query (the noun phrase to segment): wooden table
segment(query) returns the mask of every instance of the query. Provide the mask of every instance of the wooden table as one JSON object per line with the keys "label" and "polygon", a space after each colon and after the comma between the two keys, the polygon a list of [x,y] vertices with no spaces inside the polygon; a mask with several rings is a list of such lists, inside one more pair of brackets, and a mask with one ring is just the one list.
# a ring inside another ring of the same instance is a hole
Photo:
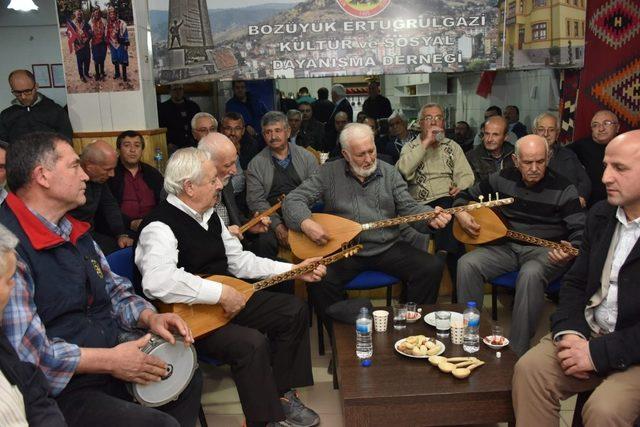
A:
{"label": "wooden table", "polygon": [[[435,337],[436,329],[426,324],[422,318],[414,324],[408,324],[406,329],[399,331],[393,330],[392,317],[390,315],[387,333],[373,332],[373,345],[374,351],[371,367],[362,367],[355,354],[355,326],[334,322],[334,352],[345,426],[421,426],[475,424],[515,421],[511,400],[511,381],[517,357],[508,347],[501,349],[502,357],[498,359],[495,352],[481,342],[480,351],[472,355],[487,363],[472,372],[471,376],[462,380],[454,378],[451,374],[444,374],[425,359],[413,359],[397,353],[393,345],[399,339],[418,334]],[[449,339],[444,339],[446,348],[443,357],[466,356],[461,345],[453,345]],[[460,305],[441,304],[423,307],[423,314],[440,309],[462,312],[464,308]],[[480,326],[481,336],[490,335],[490,315],[483,311]]]}

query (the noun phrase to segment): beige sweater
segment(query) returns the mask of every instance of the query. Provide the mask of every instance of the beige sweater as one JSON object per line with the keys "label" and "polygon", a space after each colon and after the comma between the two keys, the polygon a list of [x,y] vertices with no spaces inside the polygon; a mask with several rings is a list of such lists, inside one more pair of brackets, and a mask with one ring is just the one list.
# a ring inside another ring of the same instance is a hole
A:
{"label": "beige sweater", "polygon": [[445,139],[436,146],[431,145],[426,149],[422,147],[420,134],[415,139],[404,145],[396,166],[409,185],[409,192],[417,201],[428,203],[439,198],[448,196],[451,187],[455,186],[464,191],[474,183],[474,174],[460,146],[450,139]]}

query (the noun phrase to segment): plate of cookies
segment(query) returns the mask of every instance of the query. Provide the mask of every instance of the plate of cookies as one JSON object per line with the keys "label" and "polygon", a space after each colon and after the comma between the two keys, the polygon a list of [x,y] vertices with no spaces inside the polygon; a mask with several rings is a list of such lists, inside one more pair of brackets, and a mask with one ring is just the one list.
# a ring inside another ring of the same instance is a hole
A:
{"label": "plate of cookies", "polygon": [[440,341],[421,335],[411,336],[398,340],[394,345],[396,351],[405,356],[413,358],[428,358],[431,356],[442,354],[445,350],[445,345]]}

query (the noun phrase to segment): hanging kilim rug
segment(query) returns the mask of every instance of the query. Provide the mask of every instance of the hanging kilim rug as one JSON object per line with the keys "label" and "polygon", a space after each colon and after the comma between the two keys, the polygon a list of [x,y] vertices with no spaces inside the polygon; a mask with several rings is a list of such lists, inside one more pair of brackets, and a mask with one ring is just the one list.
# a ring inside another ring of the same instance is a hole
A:
{"label": "hanging kilim rug", "polygon": [[587,0],[587,29],[585,37],[585,53],[584,68],[580,77],[579,91],[575,122],[574,141],[590,135],[590,120],[595,112],[602,109],[609,109],[617,115],[621,125],[620,132],[640,128],[640,0]]}

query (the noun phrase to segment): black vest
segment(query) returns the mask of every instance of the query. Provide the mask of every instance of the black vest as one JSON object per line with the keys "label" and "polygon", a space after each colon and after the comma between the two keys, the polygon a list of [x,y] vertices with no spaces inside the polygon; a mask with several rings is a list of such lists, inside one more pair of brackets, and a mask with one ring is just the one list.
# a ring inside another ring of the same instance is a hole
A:
{"label": "black vest", "polygon": [[197,221],[187,214],[169,203],[165,200],[160,203],[144,220],[140,227],[140,232],[151,222],[159,221],[169,226],[178,242],[178,262],[177,266],[192,274],[205,275],[228,275],[227,268],[227,258],[221,235],[221,226],[219,216],[214,212],[208,222],[208,230],[204,229]]}
{"label": "black vest", "polygon": [[282,168],[272,157],[274,164],[274,174],[271,188],[266,200],[272,205],[274,205],[282,194],[287,194],[299,186],[302,181],[295,170],[292,160],[286,168]]}

